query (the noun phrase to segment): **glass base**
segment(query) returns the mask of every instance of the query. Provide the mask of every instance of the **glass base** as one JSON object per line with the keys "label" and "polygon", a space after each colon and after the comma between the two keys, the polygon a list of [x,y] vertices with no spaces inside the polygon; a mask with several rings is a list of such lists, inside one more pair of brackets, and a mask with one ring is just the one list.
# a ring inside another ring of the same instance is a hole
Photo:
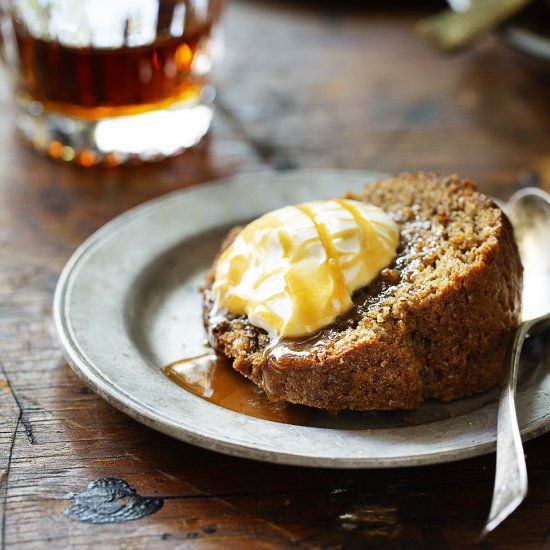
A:
{"label": "glass base", "polygon": [[87,166],[102,164],[112,166],[145,162],[153,162],[182,153],[186,149],[196,145],[207,132],[211,121],[213,112],[211,104],[199,100],[191,102],[189,100],[173,103],[168,107],[139,114],[89,120],[46,111],[41,103],[19,98],[16,121],[17,127],[23,138],[31,144],[34,149],[55,159]]}

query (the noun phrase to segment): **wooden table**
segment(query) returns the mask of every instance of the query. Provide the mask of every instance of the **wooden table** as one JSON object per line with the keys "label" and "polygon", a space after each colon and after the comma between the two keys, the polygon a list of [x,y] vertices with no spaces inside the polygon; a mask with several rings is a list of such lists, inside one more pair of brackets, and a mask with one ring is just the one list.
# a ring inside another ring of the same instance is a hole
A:
{"label": "wooden table", "polygon": [[[166,192],[245,171],[332,167],[388,171],[429,169],[478,179],[483,190],[505,199],[520,186],[537,185],[550,191],[550,107],[547,75],[492,38],[460,56],[447,59],[432,52],[414,35],[414,21],[439,5],[435,3],[411,13],[407,2],[388,13],[381,3],[362,8],[359,3],[267,2],[234,0],[228,11],[228,44],[226,61],[218,75],[218,109],[211,134],[202,145],[174,160],[134,169],[86,170],[41,159],[14,140],[6,79],[0,84],[0,401],[1,541],[6,547],[59,548],[70,546],[138,548],[362,548],[372,544],[400,548],[421,547],[454,548],[474,545],[489,508],[494,470],[494,455],[436,466],[378,471],[334,471],[278,466],[224,456],[170,439],[135,422],[91,393],[66,365],[52,329],[51,298],[60,271],[73,250],[98,227],[127,209]],[[482,545],[489,548],[550,548],[550,434],[525,444],[531,488],[524,505]],[[165,499],[161,510],[134,522],[97,526],[72,520],[62,513],[72,502],[69,493],[83,492],[89,482],[106,477],[123,479],[140,494]]]}

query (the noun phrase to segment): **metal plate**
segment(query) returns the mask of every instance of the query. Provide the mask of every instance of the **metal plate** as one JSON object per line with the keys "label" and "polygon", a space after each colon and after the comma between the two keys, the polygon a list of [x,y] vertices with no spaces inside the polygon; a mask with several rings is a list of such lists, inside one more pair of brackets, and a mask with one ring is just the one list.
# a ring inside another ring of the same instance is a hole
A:
{"label": "metal plate", "polygon": [[[334,416],[320,414],[306,427],[265,421],[228,410],[194,396],[167,379],[160,368],[173,361],[202,353],[205,343],[198,288],[227,228],[275,208],[306,200],[339,196],[381,176],[380,174],[334,170],[250,174],[168,195],[123,214],[99,230],[77,250],[63,271],[56,290],[54,308],[55,324],[66,356],[74,371],[96,392],[114,406],[144,424],[176,438],[219,452],[277,463],[336,468],[370,468],[408,466],[446,462],[490,452],[495,449],[496,391],[446,404],[430,401],[412,413],[344,413]],[[550,429],[550,379],[546,374],[550,357],[548,338],[533,341],[527,351],[518,393],[519,422],[524,440]]]}

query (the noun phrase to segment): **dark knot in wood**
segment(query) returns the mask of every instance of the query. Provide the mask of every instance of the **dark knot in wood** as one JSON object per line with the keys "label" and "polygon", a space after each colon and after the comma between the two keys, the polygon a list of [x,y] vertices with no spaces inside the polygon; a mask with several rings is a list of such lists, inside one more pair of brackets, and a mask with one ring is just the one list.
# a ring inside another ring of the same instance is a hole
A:
{"label": "dark knot in wood", "polygon": [[142,518],[158,511],[163,505],[163,499],[141,496],[122,479],[110,478],[103,478],[89,483],[85,492],[81,493],[72,493],[68,496],[76,501],[73,505],[64,509],[63,513],[74,520],[93,524],[116,523],[121,523]]}

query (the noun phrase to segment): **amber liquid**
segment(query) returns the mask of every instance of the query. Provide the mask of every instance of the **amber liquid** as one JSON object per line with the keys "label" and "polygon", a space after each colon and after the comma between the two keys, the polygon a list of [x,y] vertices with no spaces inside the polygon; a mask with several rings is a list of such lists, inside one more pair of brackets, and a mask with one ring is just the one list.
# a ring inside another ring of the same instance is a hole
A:
{"label": "amber liquid", "polygon": [[204,83],[204,76],[193,75],[192,65],[202,42],[211,32],[212,22],[192,33],[177,37],[161,38],[149,45],[137,47],[123,47],[115,49],[73,48],[31,37],[24,29],[16,26],[15,33],[21,61],[19,92],[21,96],[41,102],[47,111],[94,120],[115,116],[136,114],[158,109],[176,102],[198,98]]}
{"label": "amber liquid", "polygon": [[177,361],[163,368],[163,372],[173,381],[186,390],[206,400],[228,409],[261,419],[290,424],[303,425],[311,418],[314,412],[312,408],[300,405],[295,405],[282,401],[271,401],[263,391],[234,370],[229,360],[213,353],[201,356]]}

